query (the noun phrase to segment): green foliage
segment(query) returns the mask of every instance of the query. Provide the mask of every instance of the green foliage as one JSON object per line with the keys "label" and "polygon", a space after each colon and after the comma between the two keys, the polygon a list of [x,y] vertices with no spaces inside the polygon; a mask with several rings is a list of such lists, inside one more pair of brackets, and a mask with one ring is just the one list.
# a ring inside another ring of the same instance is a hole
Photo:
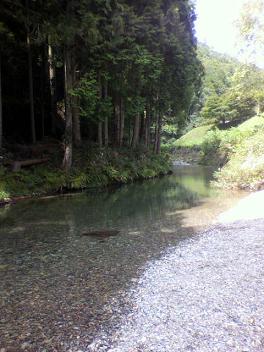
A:
{"label": "green foliage", "polygon": [[213,124],[220,128],[226,128],[237,125],[253,116],[257,113],[263,111],[264,101],[264,95],[263,91],[264,85],[264,71],[253,65],[244,65],[232,58],[215,52],[211,50],[205,45],[199,45],[199,56],[204,66],[205,72],[203,83],[203,87],[200,95],[200,99],[196,104],[191,121],[191,126],[196,126],[199,124]]}
{"label": "green foliage", "polygon": [[202,163],[210,165],[221,166],[225,165],[234,151],[237,145],[239,145],[245,138],[252,133],[249,131],[241,131],[237,128],[233,128],[225,131],[217,129],[208,132],[203,142],[201,147],[203,155],[202,159]]}
{"label": "green foliage", "polygon": [[106,117],[111,117],[113,110],[111,97],[107,97],[101,100],[100,93],[101,88],[97,79],[95,71],[93,71],[81,78],[80,82],[79,82],[77,87],[72,90],[71,95],[79,98],[80,116],[87,119],[95,122],[99,120],[102,120]]}
{"label": "green foliage", "polygon": [[101,156],[96,148],[89,153],[98,156],[97,160],[92,159],[83,161],[85,155],[82,155],[82,164],[74,167],[68,176],[62,170],[49,167],[38,166],[28,170],[22,170],[16,173],[10,172],[4,168],[0,168],[0,200],[21,196],[38,196],[63,192],[63,191],[82,190],[97,187],[102,187],[116,183],[127,183],[135,180],[152,178],[169,172],[171,167],[171,161],[167,155],[155,155],[151,153],[144,153],[140,150],[134,153],[129,150],[115,151],[108,150],[100,151]]}
{"label": "green foliage", "polygon": [[221,170],[216,173],[216,183],[219,187],[226,188],[240,188],[245,189],[247,188],[256,190],[264,186],[264,158],[263,154],[264,146],[263,136],[264,130],[263,128],[247,138],[245,138],[238,144],[236,146],[231,155],[227,164]]}
{"label": "green foliage", "polygon": [[202,98],[205,102],[209,96],[215,95],[219,96],[226,92],[231,86],[232,77],[236,70],[239,64],[237,60],[231,57],[215,52],[211,48],[204,44],[199,44],[198,51],[198,56],[202,63],[204,67],[205,73],[203,81],[203,85]]}
{"label": "green foliage", "polygon": [[255,115],[255,101],[251,96],[239,94],[237,91],[231,90],[220,96],[212,96],[208,98],[201,112],[201,116],[204,122],[202,123],[211,123],[222,127],[223,128],[229,125],[236,124],[251,117]]}

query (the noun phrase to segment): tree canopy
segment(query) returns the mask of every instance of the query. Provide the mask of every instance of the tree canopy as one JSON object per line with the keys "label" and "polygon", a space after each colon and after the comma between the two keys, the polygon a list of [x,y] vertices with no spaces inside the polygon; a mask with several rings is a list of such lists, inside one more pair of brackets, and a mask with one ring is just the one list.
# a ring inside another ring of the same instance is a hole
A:
{"label": "tree canopy", "polygon": [[[191,1],[183,0],[146,0],[142,1],[126,0],[44,0],[2,0],[1,5],[1,16],[0,29],[2,52],[2,72],[5,82],[2,91],[3,103],[3,133],[6,140],[12,138],[22,142],[34,142],[48,135],[63,139],[65,147],[64,168],[69,171],[72,163],[72,142],[78,147],[82,142],[82,138],[98,143],[100,147],[111,145],[121,146],[125,143],[135,149],[140,143],[148,147],[152,146],[158,154],[160,147],[160,135],[164,119],[179,119],[187,115],[193,100],[199,90],[202,71],[196,50],[196,40],[194,36],[194,9]],[[8,42],[6,38],[11,35],[14,40]]]}

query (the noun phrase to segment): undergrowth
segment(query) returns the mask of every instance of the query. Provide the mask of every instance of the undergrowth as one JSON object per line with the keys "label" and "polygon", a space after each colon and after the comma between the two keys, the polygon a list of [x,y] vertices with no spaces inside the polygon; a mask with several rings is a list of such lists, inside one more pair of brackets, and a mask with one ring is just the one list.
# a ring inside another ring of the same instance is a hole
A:
{"label": "undergrowth", "polygon": [[215,174],[216,180],[215,184],[219,187],[224,188],[235,188],[257,190],[263,188],[264,184],[264,142],[263,138],[264,128],[262,128],[253,135],[247,138],[246,138],[237,145],[234,151],[230,156],[229,160],[223,168]]}
{"label": "undergrowth", "polygon": [[67,175],[59,168],[51,164],[33,167],[29,169],[23,169],[18,172],[12,172],[6,168],[0,166],[0,199],[1,201],[15,197],[28,196],[39,196],[67,191],[72,191],[81,190],[98,187],[104,187],[112,184],[121,183],[128,183],[135,180],[153,178],[163,174],[167,174],[171,168],[171,162],[168,154],[155,155],[149,152],[136,151],[132,152],[124,149],[116,151],[108,149],[94,149],[88,153],[83,150],[76,151],[77,157],[71,173]]}

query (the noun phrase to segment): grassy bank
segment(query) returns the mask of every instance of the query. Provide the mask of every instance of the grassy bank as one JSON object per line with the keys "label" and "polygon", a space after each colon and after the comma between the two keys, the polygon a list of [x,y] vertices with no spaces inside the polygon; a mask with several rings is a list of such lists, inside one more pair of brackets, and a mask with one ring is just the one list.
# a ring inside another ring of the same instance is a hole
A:
{"label": "grassy bank", "polygon": [[202,159],[203,163],[217,166],[222,168],[215,174],[216,180],[215,184],[219,187],[224,188],[231,188],[250,189],[255,190],[264,187],[264,142],[263,138],[264,130],[264,115],[259,115],[247,121],[236,128],[224,131],[216,130],[208,133],[202,146],[203,157]]}
{"label": "grassy bank", "polygon": [[264,113],[249,119],[237,127],[226,130],[221,130],[215,127],[209,126],[201,126],[192,130],[175,142],[176,147],[175,155],[186,161],[192,160],[193,153],[200,151],[200,160],[196,160],[201,164],[211,166],[219,169],[215,174],[215,180],[214,184],[221,188],[258,189],[263,188],[264,184],[264,141],[263,137],[264,133]]}
{"label": "grassy bank", "polygon": [[234,151],[231,154],[228,161],[220,171],[215,174],[216,180],[215,184],[222,188],[235,188],[257,190],[262,189],[264,185],[264,139],[263,141],[264,127],[252,135],[244,139],[234,147]]}
{"label": "grassy bank", "polygon": [[163,154],[159,155],[155,155],[149,152],[124,150],[97,149],[92,147],[89,151],[84,148],[75,152],[75,157],[76,161],[70,174],[65,174],[61,169],[57,160],[61,160],[55,152],[50,157],[49,163],[39,166],[32,167],[28,169],[23,169],[18,172],[13,172],[9,169],[5,167],[0,167],[0,201],[26,196],[35,197],[72,191],[76,191],[117,184],[128,183],[136,180],[152,178],[168,173],[171,168],[171,162],[168,155]]}

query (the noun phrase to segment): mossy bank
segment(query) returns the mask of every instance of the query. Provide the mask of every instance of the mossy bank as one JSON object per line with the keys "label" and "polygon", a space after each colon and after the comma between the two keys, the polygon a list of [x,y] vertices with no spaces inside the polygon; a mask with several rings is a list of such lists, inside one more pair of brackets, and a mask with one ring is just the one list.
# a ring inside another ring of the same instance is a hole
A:
{"label": "mossy bank", "polygon": [[154,154],[150,152],[134,151],[126,149],[118,150],[93,148],[88,151],[84,149],[76,151],[76,161],[70,173],[65,173],[56,162],[55,159],[60,159],[53,156],[51,161],[46,164],[23,169],[18,172],[12,172],[8,167],[0,166],[0,201],[3,203],[21,197],[39,197],[47,195],[61,194],[69,192],[86,190],[87,189],[101,188],[116,184],[123,184],[139,180],[148,179],[167,174],[172,170],[172,164],[169,155],[163,153],[159,155]]}

